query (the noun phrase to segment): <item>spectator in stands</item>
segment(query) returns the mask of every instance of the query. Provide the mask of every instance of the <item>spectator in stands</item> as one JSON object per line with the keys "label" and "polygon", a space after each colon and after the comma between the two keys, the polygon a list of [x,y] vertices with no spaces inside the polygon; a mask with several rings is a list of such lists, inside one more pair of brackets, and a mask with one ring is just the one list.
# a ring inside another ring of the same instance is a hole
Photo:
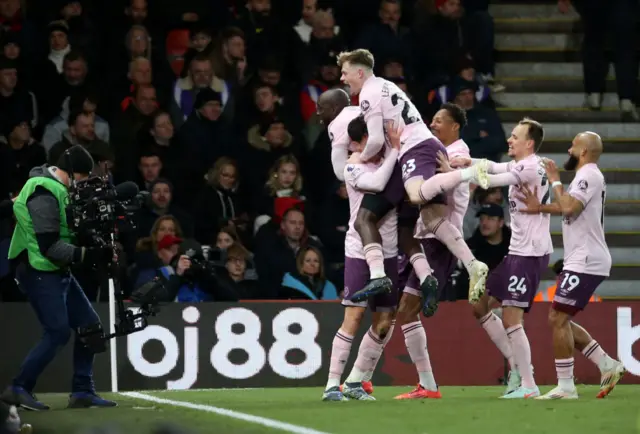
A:
{"label": "spectator in stands", "polygon": [[318,243],[308,234],[305,223],[305,217],[302,211],[294,207],[285,212],[279,226],[272,221],[262,226],[256,237],[255,259],[262,290],[259,298],[273,299],[279,297],[283,277],[288,272],[296,272],[296,254],[303,248],[310,245],[318,247]]}
{"label": "spectator in stands", "polygon": [[[94,115],[95,136],[105,143],[109,143],[110,135],[110,131],[108,123],[102,118],[97,115],[98,101],[98,96],[96,92],[91,91],[87,93],[74,94],[69,100],[69,112],[82,112]],[[42,140],[42,144],[48,153],[55,144],[62,140],[64,135],[69,129],[69,125],[68,121],[69,113],[65,112],[59,116],[55,117],[45,128]]]}
{"label": "spectator in stands", "polygon": [[180,200],[180,204],[185,208],[191,210],[196,196],[204,185],[205,175],[214,163],[222,156],[234,157],[238,154],[237,141],[229,124],[222,115],[222,103],[220,94],[209,88],[201,89],[196,98],[193,112],[179,131],[177,139],[180,144],[179,155],[175,160],[176,187]]}
{"label": "spectator in stands", "polygon": [[212,50],[211,42],[212,44],[212,36],[211,32],[207,27],[201,26],[191,26],[189,33],[190,41],[190,48],[194,50],[197,53],[207,51],[208,53],[211,48]]}
{"label": "spectator in stands", "polygon": [[[294,30],[302,43],[308,44],[310,40],[313,27],[313,20],[315,15],[318,10],[317,5],[317,0],[302,0],[302,8],[301,17],[297,24],[294,26]],[[339,27],[335,25],[334,32],[335,34],[339,34]]]}
{"label": "spectator in stands", "polygon": [[16,35],[20,46],[23,47],[26,59],[33,59],[38,46],[37,41],[37,31],[32,22],[28,20],[22,8],[20,0],[4,0],[0,2],[0,26],[4,30],[14,32]]}
{"label": "spectator in stands", "polygon": [[507,204],[505,198],[505,192],[503,187],[493,187],[486,190],[479,187],[476,187],[472,192],[472,197],[466,214],[464,218],[463,227],[463,232],[466,237],[470,237],[476,230],[478,226],[478,221],[477,214],[485,204],[495,204],[503,208],[503,213],[506,225],[509,225],[509,220],[510,218]]}
{"label": "spectator in stands", "polygon": [[63,0],[59,2],[59,16],[67,28],[66,36],[73,47],[91,55],[95,55],[100,50],[99,37],[94,30],[95,26],[89,16],[88,12],[80,0]]}
{"label": "spectator in stands", "polygon": [[[456,69],[456,76],[468,82],[474,82],[478,85],[475,94],[475,100],[480,103],[486,103],[490,106],[492,106],[490,99],[490,88],[481,81],[477,79],[476,72],[473,61],[468,56],[464,56],[459,59]],[[456,96],[451,81],[441,86],[434,90],[430,91],[429,96],[429,103],[439,107],[444,103],[453,101]]]}
{"label": "spectator in stands", "polygon": [[330,51],[340,52],[346,50],[346,45],[342,37],[336,30],[339,29],[335,24],[335,20],[332,12],[328,10],[318,10],[313,17],[311,37],[308,44],[301,47],[303,51],[298,55],[302,58],[308,59],[305,64],[299,64],[305,68],[297,73],[304,78],[310,79],[314,76],[310,75],[318,68],[318,61],[322,59]]}
{"label": "spectator in stands", "polygon": [[558,5],[561,12],[566,13],[572,4],[580,15],[584,27],[583,50],[583,77],[586,96],[586,105],[593,110],[600,110],[602,103],[602,95],[606,90],[606,79],[609,67],[606,50],[608,46],[607,40],[611,39],[613,43],[615,74],[621,111],[625,120],[639,121],[640,117],[634,101],[637,96],[638,68],[638,61],[636,49],[636,44],[629,42],[637,40],[636,21],[640,7],[637,1],[627,0],[608,3],[588,0],[558,0]]}
{"label": "spectator in stands", "polygon": [[461,77],[455,77],[451,83],[451,88],[455,97],[454,102],[467,111],[467,115],[468,123],[462,132],[462,138],[469,147],[472,158],[486,158],[493,161],[499,162],[501,156],[507,149],[506,137],[496,110],[478,103],[475,98],[475,94],[477,91],[477,82],[465,80]]}
{"label": "spectator in stands", "polygon": [[215,240],[215,247],[220,250],[225,250],[233,244],[239,241],[238,235],[233,226],[229,225],[220,228]]}
{"label": "spectator in stands", "polygon": [[138,219],[139,223],[138,227],[139,233],[150,233],[154,223],[160,216],[167,215],[172,215],[179,221],[185,235],[189,237],[193,232],[192,222],[189,216],[183,211],[172,203],[173,197],[173,186],[168,180],[161,178],[151,184],[149,190],[151,194],[150,200],[140,212]]}
{"label": "spectator in stands", "polygon": [[150,125],[152,121],[152,117],[157,108],[157,96],[155,88],[149,85],[143,85],[136,89],[135,96],[131,104],[114,119],[113,126],[111,130],[112,141],[116,158],[115,175],[118,182],[135,179],[136,173],[137,159],[142,147],[139,140],[141,136],[141,132],[146,132],[144,129]]}
{"label": "spectator in stands", "polygon": [[248,71],[247,64],[244,32],[238,28],[234,27],[227,27],[221,32],[220,41],[214,55],[214,66],[215,75],[223,80],[233,87],[243,85],[246,80]]}
{"label": "spectator in stands", "polygon": [[0,139],[0,171],[2,171],[2,178],[7,180],[5,185],[0,185],[0,197],[5,198],[11,196],[15,197],[20,191],[29,177],[29,172],[33,167],[40,166],[46,163],[46,154],[42,146],[34,140],[31,134],[31,129],[27,119],[22,119],[14,117],[5,121],[5,125],[6,129]]}
{"label": "spectator in stands", "polygon": [[316,300],[338,300],[338,295],[335,285],[325,278],[325,265],[320,250],[312,246],[308,246],[299,250],[296,256],[296,264],[297,268],[296,272],[287,272],[283,277],[281,294],[282,298]]}
{"label": "spectator in stands", "polygon": [[285,121],[278,117],[268,117],[252,127],[247,131],[248,150],[246,157],[241,168],[241,172],[249,174],[250,178],[248,187],[259,192],[263,187],[265,182],[268,178],[269,170],[280,157],[291,154],[297,157],[300,155],[299,148],[292,135],[285,126]]}
{"label": "spectator in stands", "polygon": [[[502,260],[508,253],[511,236],[511,231],[504,221],[504,212],[502,207],[498,205],[489,203],[490,204],[483,205],[477,213],[480,223],[478,228],[470,238],[466,240],[467,244],[478,260],[483,262],[488,265],[489,270],[493,270]],[[468,273],[463,269],[456,281],[456,287],[457,299],[468,299]]]}
{"label": "spectator in stands", "polygon": [[[47,62],[44,71],[45,74],[50,74],[59,75],[63,73],[63,68],[64,58],[71,50],[71,46],[68,39],[69,33],[69,27],[66,21],[62,20],[51,22],[48,27],[49,37],[49,52],[47,58]],[[52,65],[54,69],[50,69]]]}
{"label": "spectator in stands", "polygon": [[0,53],[0,57],[5,56],[3,57],[15,63],[18,73],[18,82],[30,89],[32,89],[32,80],[34,73],[33,68],[30,67],[29,61],[22,53],[17,33],[10,31],[4,33],[0,39],[2,46],[2,50]]}
{"label": "spectator in stands", "polygon": [[[88,78],[89,70],[86,58],[83,54],[73,49],[65,55],[63,62],[63,73],[54,77],[43,77],[37,90],[38,99],[41,101],[39,108],[42,114],[42,121],[48,123],[55,117],[59,115],[66,116],[63,111],[68,112],[68,99],[71,95],[78,94],[86,94],[90,87]],[[62,104],[66,102],[67,108]]]}
{"label": "spectator in stands", "polygon": [[365,48],[372,52],[376,60],[393,58],[398,59],[404,64],[408,64],[411,59],[411,54],[410,32],[408,28],[400,25],[402,14],[400,0],[381,0],[378,13],[379,17],[379,22],[371,25],[363,30],[355,41],[354,48]]}
{"label": "spectator in stands", "polygon": [[260,295],[258,282],[254,279],[247,278],[248,261],[251,259],[251,253],[239,243],[232,243],[226,250],[224,262],[225,264],[224,271],[218,271],[218,285],[227,288],[225,292],[235,293],[239,299],[252,299],[259,298]]}
{"label": "spectator in stands", "polygon": [[180,127],[186,120],[193,111],[196,98],[200,90],[209,88],[220,95],[221,106],[224,108],[228,102],[231,95],[229,87],[225,81],[220,78],[215,76],[212,61],[208,54],[204,53],[200,53],[193,58],[187,66],[186,75],[175,82],[172,93],[174,97],[171,101],[170,106],[170,111],[173,123],[176,127]]}
{"label": "spectator in stands", "polygon": [[138,167],[140,174],[140,179],[139,186],[141,190],[148,190],[155,181],[159,179],[163,168],[162,162],[158,154],[155,153],[151,150],[146,150],[140,155]]}
{"label": "spectator in stands", "polygon": [[49,151],[48,158],[50,164],[55,165],[62,154],[68,149],[75,145],[82,145],[87,149],[92,142],[98,141],[95,131],[95,114],[90,112],[85,112],[81,109],[70,114],[68,120],[68,131],[62,135],[62,139],[53,145]]}
{"label": "spectator in stands", "polygon": [[14,61],[2,57],[0,60],[0,128],[7,128],[2,124],[16,115],[29,120],[28,121],[32,129],[38,124],[36,97],[24,87],[18,85],[18,64]]}
{"label": "spectator in stands", "polygon": [[237,194],[239,179],[238,169],[235,161],[227,157],[220,157],[206,175],[206,185],[198,197],[194,210],[196,239],[203,244],[209,244],[213,242],[221,227],[229,222],[243,222],[246,228],[248,218],[246,210]]}
{"label": "spectator in stands", "polygon": [[276,215],[276,199],[281,198],[294,198],[300,201],[304,201],[305,197],[303,191],[303,181],[298,160],[292,155],[284,155],[275,162],[269,171],[267,179],[262,196],[258,196],[254,206],[255,214],[257,215],[254,226],[254,233],[257,233],[260,227],[271,219]]}
{"label": "spectator in stands", "polygon": [[[145,257],[147,252],[151,252],[155,255],[157,248],[158,241],[166,235],[172,235],[180,238],[184,238],[184,234],[178,220],[173,215],[164,215],[157,218],[153,224],[151,230],[145,234],[139,228],[138,232],[144,235],[138,239],[136,247],[137,252],[142,253],[141,257]],[[139,262],[140,258],[136,261]]]}
{"label": "spectator in stands", "polygon": [[428,2],[417,2],[418,9],[413,31],[417,52],[427,53],[416,58],[416,75],[426,77],[431,87],[437,87],[447,82],[450,75],[455,73],[455,64],[458,59],[464,56],[470,56],[476,64],[478,72],[489,82],[493,82],[493,72],[494,64],[493,60],[494,38],[493,20],[488,12],[480,11],[465,13],[459,0],[435,0],[436,10],[434,14],[423,6]]}

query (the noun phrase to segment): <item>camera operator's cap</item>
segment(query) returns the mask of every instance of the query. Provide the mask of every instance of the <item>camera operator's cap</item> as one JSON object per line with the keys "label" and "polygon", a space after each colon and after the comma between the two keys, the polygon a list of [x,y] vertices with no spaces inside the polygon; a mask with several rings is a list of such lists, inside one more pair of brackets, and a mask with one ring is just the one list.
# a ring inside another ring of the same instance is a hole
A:
{"label": "camera operator's cap", "polygon": [[166,249],[172,247],[173,245],[180,244],[183,240],[180,238],[173,235],[166,235],[159,241],[157,246],[158,250]]}
{"label": "camera operator's cap", "polygon": [[58,160],[56,166],[60,169],[70,173],[76,173],[89,175],[92,171],[94,167],[94,161],[89,152],[81,145],[75,145],[65,151]]}
{"label": "camera operator's cap", "polygon": [[482,215],[486,215],[491,217],[495,217],[504,218],[504,211],[502,207],[496,204],[484,204],[478,211],[476,215],[478,218]]}

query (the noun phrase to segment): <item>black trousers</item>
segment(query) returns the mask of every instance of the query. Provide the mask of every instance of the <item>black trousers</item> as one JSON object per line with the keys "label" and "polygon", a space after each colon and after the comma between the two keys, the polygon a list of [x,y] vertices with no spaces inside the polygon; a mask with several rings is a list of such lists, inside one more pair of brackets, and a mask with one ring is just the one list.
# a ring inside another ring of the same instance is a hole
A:
{"label": "black trousers", "polygon": [[[614,62],[618,94],[620,99],[634,99],[636,95],[636,88],[638,76],[637,39],[636,25],[637,15],[640,10],[638,6],[638,0],[574,0],[572,3],[580,15],[584,24],[583,61],[584,84],[586,93],[601,93],[605,91],[605,82],[610,62]],[[613,58],[608,60],[606,51],[608,47],[612,47]],[[607,44],[610,39],[611,43]]]}

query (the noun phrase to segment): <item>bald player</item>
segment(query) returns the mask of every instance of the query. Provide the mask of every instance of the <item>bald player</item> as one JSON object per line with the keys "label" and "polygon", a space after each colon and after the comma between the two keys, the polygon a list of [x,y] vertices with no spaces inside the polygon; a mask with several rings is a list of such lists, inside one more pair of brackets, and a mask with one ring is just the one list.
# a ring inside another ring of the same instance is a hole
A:
{"label": "bald player", "polygon": [[344,181],[344,170],[348,158],[348,154],[350,139],[347,131],[349,123],[360,114],[360,110],[358,106],[351,106],[349,96],[343,89],[329,89],[320,95],[317,104],[317,113],[322,124],[326,125],[332,148],[331,155],[331,160],[335,176],[341,181]]}
{"label": "bald player", "polygon": [[523,187],[521,199],[526,205],[525,213],[544,213],[563,216],[562,230],[564,249],[564,267],[558,278],[558,286],[549,315],[549,323],[552,328],[554,353],[558,382],[558,386],[536,399],[578,399],[573,377],[574,360],[573,355],[574,348],[579,350],[601,370],[601,388],[597,398],[606,397],[621,379],[625,371],[622,363],[611,358],[584,328],[572,321],[573,317],[587,306],[590,298],[600,284],[609,276],[612,260],[605,240],[604,225],[604,208],[606,193],[605,179],[597,164],[603,149],[601,137],[594,132],[582,132],[575,137],[569,150],[569,157],[563,167],[569,171],[577,171],[567,191],[563,188],[556,165],[552,160],[545,160],[544,164],[547,176],[554,192],[555,200],[552,204],[541,204],[536,194]]}

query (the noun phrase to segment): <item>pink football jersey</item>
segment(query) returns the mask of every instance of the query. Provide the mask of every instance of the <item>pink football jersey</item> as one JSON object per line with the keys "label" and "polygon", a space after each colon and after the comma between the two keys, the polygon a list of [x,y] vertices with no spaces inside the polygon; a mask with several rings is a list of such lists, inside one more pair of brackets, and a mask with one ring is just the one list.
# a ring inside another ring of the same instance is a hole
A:
{"label": "pink football jersey", "polygon": [[591,163],[585,165],[578,170],[567,191],[570,195],[581,202],[584,207],[582,212],[575,218],[563,218],[562,228],[564,251],[564,269],[580,273],[603,276],[609,276],[612,262],[611,256],[605,240],[604,223],[604,207],[606,196],[606,186],[604,177],[596,164]]}
{"label": "pink football jersey", "polygon": [[553,252],[550,230],[550,214],[535,214],[531,215],[522,213],[517,210],[527,207],[517,198],[519,186],[527,185],[531,191],[537,186],[538,198],[542,204],[550,204],[550,187],[542,161],[537,155],[533,154],[517,162],[513,161],[509,162],[508,169],[518,180],[518,185],[509,185],[509,207],[512,233],[509,251],[512,255],[539,257]]}
{"label": "pink football jersey", "polygon": [[[402,128],[401,139],[402,146],[400,150],[400,158],[408,149],[434,136],[423,121],[419,112],[406,94],[394,83],[379,77],[372,76],[365,82],[359,95],[360,107],[367,123],[372,116],[381,116],[384,123],[386,136],[386,128],[397,128],[398,124]],[[386,144],[390,146],[388,138]]]}
{"label": "pink football jersey", "polygon": [[350,141],[348,133],[348,124],[361,113],[359,107],[355,106],[350,106],[344,108],[328,126],[328,133],[331,143],[332,148],[331,157],[334,173],[338,179],[342,180],[345,165],[348,158],[348,152]]}

